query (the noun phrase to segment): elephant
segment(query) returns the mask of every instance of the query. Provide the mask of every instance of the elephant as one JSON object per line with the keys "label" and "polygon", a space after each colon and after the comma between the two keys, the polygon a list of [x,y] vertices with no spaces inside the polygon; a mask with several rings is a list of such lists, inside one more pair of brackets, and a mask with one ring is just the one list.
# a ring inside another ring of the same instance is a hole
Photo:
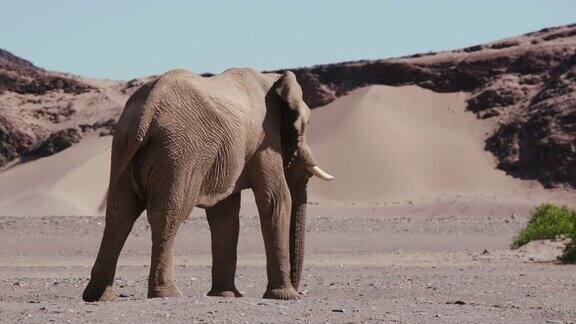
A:
{"label": "elephant", "polygon": [[234,68],[213,76],[200,76],[181,69],[173,70],[141,86],[128,100],[114,130],[112,145],[110,179],[106,204],[105,226],[98,254],[92,269],[89,282],[83,293],[83,301],[114,301],[113,283],[118,257],[136,219],[146,210],[152,238],[151,263],[148,284],[148,298],[182,296],[173,279],[173,252],[174,240],[180,225],[190,214],[194,207],[205,208],[211,234],[212,264],[212,286],[208,296],[242,297],[235,284],[239,224],[240,192],[246,188],[253,191],[260,219],[266,257],[267,287],[263,297],[274,299],[297,299],[303,264],[304,239],[308,181],[313,175],[327,181],[334,179],[317,165],[307,143],[306,136],[311,110],[303,100],[302,90],[293,72],[263,73],[247,68]]}

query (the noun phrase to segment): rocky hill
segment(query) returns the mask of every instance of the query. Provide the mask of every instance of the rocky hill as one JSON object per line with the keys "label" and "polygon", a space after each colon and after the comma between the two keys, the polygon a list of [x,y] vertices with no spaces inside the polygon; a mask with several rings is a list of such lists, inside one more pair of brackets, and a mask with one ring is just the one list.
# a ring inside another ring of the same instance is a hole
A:
{"label": "rocky hill", "polygon": [[19,157],[30,158],[49,155],[66,148],[79,141],[84,134],[91,132],[100,132],[104,134],[110,134],[119,115],[124,102],[130,92],[130,84],[122,81],[94,80],[45,70],[37,67],[31,63],[8,52],[0,49],[0,167]]}
{"label": "rocky hill", "polygon": [[[500,168],[517,177],[538,180],[547,186],[576,186],[576,28],[576,24],[545,29],[517,37],[452,51],[417,54],[405,57],[382,60],[349,62],[294,69],[304,90],[305,99],[311,107],[320,107],[359,87],[376,84],[396,86],[415,85],[438,92],[465,92],[469,94],[468,109],[482,119],[492,119],[496,126],[486,141],[486,148],[496,155]],[[96,80],[44,70],[4,50],[0,50],[0,167],[13,159],[48,155],[68,147],[87,134],[110,135],[126,99],[139,85],[153,77],[137,80],[125,81]]]}
{"label": "rocky hill", "polygon": [[566,26],[549,28],[517,37],[447,52],[417,54],[406,57],[383,60],[350,62],[317,66],[293,70],[304,87],[305,99],[313,107],[324,105],[356,88],[374,84],[398,86],[403,85],[417,85],[438,92],[452,92],[461,91],[469,93],[468,108],[483,119],[492,118],[498,125],[486,141],[486,149],[494,153],[498,160],[498,167],[517,177],[538,180],[548,187],[563,185],[576,187],[576,24]]}

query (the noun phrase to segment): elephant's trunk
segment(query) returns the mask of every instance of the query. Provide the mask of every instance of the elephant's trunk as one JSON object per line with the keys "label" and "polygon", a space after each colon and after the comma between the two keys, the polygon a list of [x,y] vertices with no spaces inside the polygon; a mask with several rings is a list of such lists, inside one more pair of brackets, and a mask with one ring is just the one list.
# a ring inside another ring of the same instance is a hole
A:
{"label": "elephant's trunk", "polygon": [[290,255],[291,277],[291,281],[294,288],[298,289],[300,283],[303,266],[304,252],[305,220],[306,216],[307,193],[306,183],[297,187],[298,188],[291,189],[292,201],[290,230]]}
{"label": "elephant's trunk", "polygon": [[298,152],[299,163],[285,171],[286,179],[290,190],[292,202],[291,209],[290,240],[290,253],[291,281],[294,288],[297,290],[300,284],[303,267],[304,253],[305,221],[306,219],[307,197],[307,185],[309,177],[312,175],[318,176],[328,181],[334,178],[320,169],[316,164],[310,150],[306,144],[305,139],[303,139]]}

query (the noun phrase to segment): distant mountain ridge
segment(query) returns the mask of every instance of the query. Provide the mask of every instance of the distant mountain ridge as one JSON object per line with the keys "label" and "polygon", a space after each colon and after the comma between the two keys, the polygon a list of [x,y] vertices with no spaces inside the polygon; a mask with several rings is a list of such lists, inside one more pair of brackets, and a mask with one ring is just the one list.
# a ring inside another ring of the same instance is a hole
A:
{"label": "distant mountain ridge", "polygon": [[9,52],[5,50],[1,49],[0,50],[0,66],[5,67],[16,67],[35,68],[35,67],[32,63]]}
{"label": "distant mountain ridge", "polygon": [[77,94],[90,91],[94,89],[88,85],[78,80],[41,69],[37,67],[27,60],[20,58],[5,50],[0,49],[0,93],[7,91],[23,94],[44,94],[50,91],[64,90],[64,92]]}
{"label": "distant mountain ridge", "polygon": [[[468,109],[482,119],[492,119],[498,125],[486,140],[486,148],[496,156],[500,168],[517,177],[537,180],[550,187],[564,185],[576,188],[576,24],[564,26],[548,28],[521,36],[452,51],[432,52],[383,60],[348,62],[293,69],[303,87],[305,100],[313,108],[325,105],[357,88],[377,84],[393,86],[415,85],[438,92],[469,92]],[[44,70],[4,50],[0,50],[0,166],[18,157],[34,155],[48,155],[70,146],[89,133],[105,135],[110,134],[128,96],[151,77],[127,81],[96,80]]]}

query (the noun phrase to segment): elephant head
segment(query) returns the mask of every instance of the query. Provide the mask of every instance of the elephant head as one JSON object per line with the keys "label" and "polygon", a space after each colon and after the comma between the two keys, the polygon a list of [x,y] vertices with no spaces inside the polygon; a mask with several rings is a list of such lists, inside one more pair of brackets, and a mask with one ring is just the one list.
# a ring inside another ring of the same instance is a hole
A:
{"label": "elephant head", "polygon": [[283,74],[276,83],[276,92],[282,100],[281,130],[283,159],[285,177],[292,197],[290,236],[290,255],[291,277],[292,285],[296,290],[299,286],[303,264],[305,225],[307,198],[307,181],[312,176],[316,176],[326,181],[335,179],[319,167],[315,161],[306,140],[306,129],[311,113],[310,109],[303,100],[302,91],[294,73],[288,71]]}

